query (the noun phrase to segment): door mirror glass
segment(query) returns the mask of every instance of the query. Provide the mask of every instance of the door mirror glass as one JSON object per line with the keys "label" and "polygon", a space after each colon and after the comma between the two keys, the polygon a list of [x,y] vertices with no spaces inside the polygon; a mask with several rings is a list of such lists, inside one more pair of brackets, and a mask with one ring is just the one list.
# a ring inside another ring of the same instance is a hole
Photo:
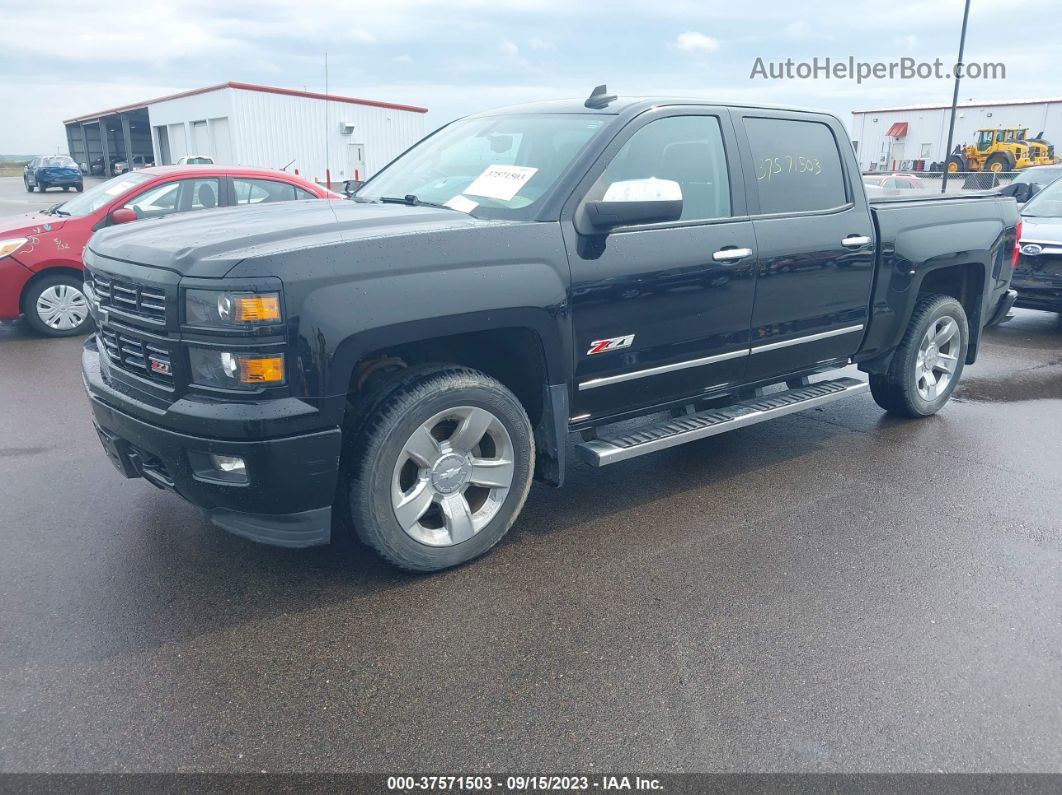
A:
{"label": "door mirror glass", "polygon": [[604,229],[625,225],[663,222],[679,220],[682,215],[683,199],[681,186],[673,180],[653,178],[617,181],[610,184],[601,200],[587,202],[586,209],[589,221],[595,228]]}

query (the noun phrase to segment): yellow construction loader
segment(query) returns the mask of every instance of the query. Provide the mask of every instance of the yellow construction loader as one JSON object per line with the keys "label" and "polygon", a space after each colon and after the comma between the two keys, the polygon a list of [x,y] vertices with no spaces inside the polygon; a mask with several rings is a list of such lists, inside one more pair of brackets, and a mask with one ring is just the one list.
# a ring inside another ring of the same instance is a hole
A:
{"label": "yellow construction loader", "polygon": [[996,173],[1011,172],[1034,166],[1059,164],[1060,160],[1054,153],[1054,147],[1042,138],[1042,132],[1034,138],[1028,138],[1028,128],[980,129],[974,144],[958,145],[945,163],[949,173],[986,171]]}

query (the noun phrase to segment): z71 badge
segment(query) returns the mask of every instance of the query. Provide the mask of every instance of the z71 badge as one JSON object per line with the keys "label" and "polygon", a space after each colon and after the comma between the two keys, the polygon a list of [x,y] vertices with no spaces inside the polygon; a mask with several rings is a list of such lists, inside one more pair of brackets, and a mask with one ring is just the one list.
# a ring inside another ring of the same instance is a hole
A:
{"label": "z71 badge", "polygon": [[631,346],[635,337],[634,333],[629,335],[593,341],[586,355],[592,355],[627,348]]}

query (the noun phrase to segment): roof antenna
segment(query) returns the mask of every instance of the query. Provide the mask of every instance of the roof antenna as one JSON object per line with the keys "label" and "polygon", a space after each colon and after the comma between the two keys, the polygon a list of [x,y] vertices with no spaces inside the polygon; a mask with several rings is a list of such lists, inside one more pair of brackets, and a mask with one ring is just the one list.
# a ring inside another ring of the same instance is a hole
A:
{"label": "roof antenna", "polygon": [[617,99],[616,95],[608,95],[605,83],[594,88],[590,95],[585,102],[584,107],[592,109],[599,109],[607,107],[608,104]]}

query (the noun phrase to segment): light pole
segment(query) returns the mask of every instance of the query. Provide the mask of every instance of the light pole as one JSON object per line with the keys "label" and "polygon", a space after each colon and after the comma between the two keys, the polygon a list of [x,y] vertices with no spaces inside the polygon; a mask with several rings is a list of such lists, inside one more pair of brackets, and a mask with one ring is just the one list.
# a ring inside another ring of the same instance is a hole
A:
{"label": "light pole", "polygon": [[965,0],[965,4],[959,44],[958,58],[955,67],[955,79],[945,158],[944,169],[942,177],[942,193],[946,192],[948,177],[948,159],[951,155],[952,151],[954,131],[960,82],[963,68],[963,58],[968,19],[971,0]]}

